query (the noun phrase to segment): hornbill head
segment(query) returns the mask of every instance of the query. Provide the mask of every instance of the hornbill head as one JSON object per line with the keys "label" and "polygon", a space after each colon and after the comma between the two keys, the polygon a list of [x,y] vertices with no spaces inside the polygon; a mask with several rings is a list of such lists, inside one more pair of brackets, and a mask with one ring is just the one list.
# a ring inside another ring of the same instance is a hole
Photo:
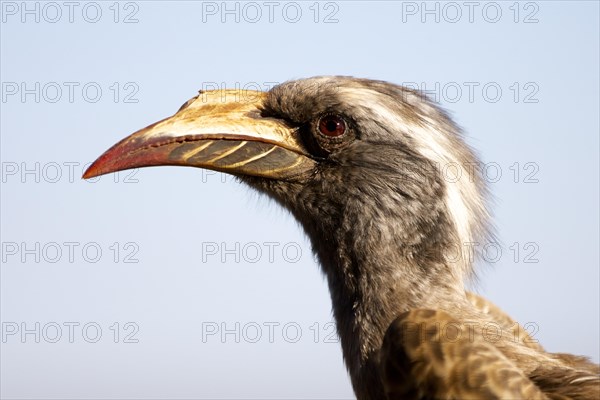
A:
{"label": "hornbill head", "polygon": [[380,345],[385,330],[395,315],[417,306],[452,302],[453,296],[464,296],[463,282],[473,269],[470,255],[464,252],[465,244],[477,241],[485,231],[487,216],[484,205],[485,192],[475,156],[460,136],[460,131],[443,111],[418,92],[381,81],[334,76],[310,78],[283,83],[266,92],[226,90],[202,92],[187,102],[172,116],[149,126],[122,140],[97,159],[84,174],[85,178],[131,168],[162,165],[192,166],[226,172],[273,198],[293,213],[308,234],[328,280],[345,358],[357,392],[367,392],[362,383],[369,361]]}
{"label": "hornbill head", "polygon": [[[460,136],[460,131],[443,111],[418,92],[386,82],[338,76],[325,76],[286,82],[267,92],[243,90],[225,90],[205,91],[183,104],[175,114],[138,131],[116,144],[101,156],[88,168],[83,177],[88,178],[131,168],[166,165],[201,167],[228,173],[281,202],[310,230],[328,227],[349,210],[375,217],[381,214],[388,218],[387,228],[400,235],[400,247],[429,243],[433,244],[435,230],[453,238],[454,244],[464,244],[484,235],[487,222],[484,200],[485,190],[478,168],[478,160]],[[461,260],[455,272],[464,277],[472,270],[470,260]],[[461,258],[454,254],[446,254],[451,258]]]}

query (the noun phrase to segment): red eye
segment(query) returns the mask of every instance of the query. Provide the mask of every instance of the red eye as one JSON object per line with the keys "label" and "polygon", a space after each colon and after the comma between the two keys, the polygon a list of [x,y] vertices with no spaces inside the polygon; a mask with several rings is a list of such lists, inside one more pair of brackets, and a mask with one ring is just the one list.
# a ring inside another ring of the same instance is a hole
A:
{"label": "red eye", "polygon": [[330,137],[337,137],[341,136],[345,133],[346,129],[346,123],[341,117],[333,115],[329,115],[320,119],[318,127],[320,132],[324,135]]}

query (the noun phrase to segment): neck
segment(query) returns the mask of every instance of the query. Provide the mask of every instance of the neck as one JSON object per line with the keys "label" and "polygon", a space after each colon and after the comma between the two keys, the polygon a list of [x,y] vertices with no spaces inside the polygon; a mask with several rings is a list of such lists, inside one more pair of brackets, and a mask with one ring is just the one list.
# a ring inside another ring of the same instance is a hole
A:
{"label": "neck", "polygon": [[328,280],[335,319],[344,357],[357,398],[364,400],[385,398],[379,374],[379,351],[386,331],[393,320],[403,312],[418,308],[452,309],[465,303],[464,274],[470,267],[461,260],[449,261],[456,253],[457,246],[468,238],[460,238],[450,218],[445,200],[445,187],[439,176],[422,177],[417,185],[411,185],[415,180],[410,170],[398,168],[395,174],[382,178],[377,170],[370,175],[370,169],[358,169],[363,186],[339,185],[334,193],[323,182],[334,181],[336,177],[323,176],[322,181],[315,180],[311,185],[280,185],[272,181],[244,179],[251,185],[268,193],[292,213],[303,226]]}
{"label": "neck", "polygon": [[443,255],[448,246],[449,226],[445,213],[441,212],[429,226],[419,226],[420,232],[411,232],[406,217],[397,206],[382,210],[380,203],[377,209],[372,209],[363,203],[355,207],[350,200],[336,213],[330,213],[330,218],[320,218],[316,224],[299,217],[303,223],[328,281],[333,305],[333,311],[342,345],[345,362],[350,374],[355,392],[359,399],[369,399],[384,398],[383,389],[379,376],[379,352],[386,330],[393,320],[404,311],[417,308],[449,308],[451,304],[459,303],[464,296],[463,276],[455,272],[461,268],[448,264]]}

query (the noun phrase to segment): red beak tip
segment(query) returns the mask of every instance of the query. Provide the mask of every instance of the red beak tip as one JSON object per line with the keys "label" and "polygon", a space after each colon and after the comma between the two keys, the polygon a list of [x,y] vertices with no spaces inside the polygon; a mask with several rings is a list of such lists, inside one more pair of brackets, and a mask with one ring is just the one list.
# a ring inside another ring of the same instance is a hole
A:
{"label": "red beak tip", "polygon": [[98,167],[97,162],[95,162],[90,165],[82,175],[82,179],[89,179],[97,177],[103,174],[103,172]]}
{"label": "red beak tip", "polygon": [[82,176],[82,179],[89,179],[95,177],[95,175],[88,170],[90,169],[86,170]]}

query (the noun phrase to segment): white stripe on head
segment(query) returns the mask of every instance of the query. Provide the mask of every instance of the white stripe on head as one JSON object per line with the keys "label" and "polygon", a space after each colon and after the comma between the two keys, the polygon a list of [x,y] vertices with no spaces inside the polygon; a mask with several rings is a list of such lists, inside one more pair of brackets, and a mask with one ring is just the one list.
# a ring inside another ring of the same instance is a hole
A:
{"label": "white stripe on head", "polygon": [[[446,188],[445,204],[450,218],[456,230],[456,246],[460,249],[461,259],[456,261],[456,255],[447,255],[448,259],[458,263],[464,278],[472,269],[471,243],[479,239],[482,224],[485,224],[487,217],[483,194],[478,186],[479,177],[472,175],[478,173],[476,168],[478,160],[466,144],[460,139],[458,130],[439,109],[418,93],[407,91],[403,92],[403,103],[393,102],[386,102],[381,93],[372,89],[358,86],[356,87],[341,87],[344,98],[353,98],[356,104],[360,104],[369,109],[374,120],[389,121],[390,126],[404,126],[403,132],[416,146],[415,151],[436,165]],[[417,111],[417,119],[404,118],[402,113],[392,107],[409,107]],[[442,175],[442,170],[449,167],[456,168],[456,176],[449,180]]]}

